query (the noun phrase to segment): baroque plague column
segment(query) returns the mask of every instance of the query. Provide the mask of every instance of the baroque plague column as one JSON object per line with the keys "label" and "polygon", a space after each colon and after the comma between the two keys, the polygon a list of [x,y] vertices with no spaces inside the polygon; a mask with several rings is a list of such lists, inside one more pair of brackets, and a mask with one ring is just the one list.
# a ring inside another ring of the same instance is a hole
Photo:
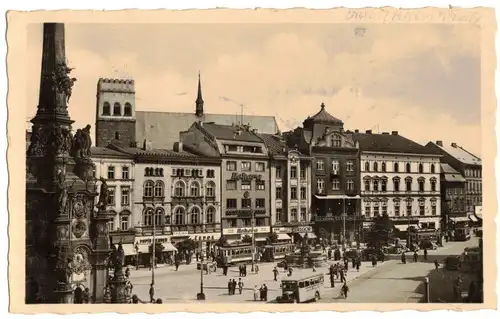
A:
{"label": "baroque plague column", "polygon": [[[97,302],[102,302],[108,271],[109,242],[105,223],[109,220],[105,207],[95,211],[96,185],[92,177],[93,164],[90,158],[90,125],[76,131],[74,137],[71,132],[72,121],[67,113],[73,85],[76,79],[69,76],[72,69],[67,66],[65,56],[64,23],[44,23],[43,28],[43,47],[39,102],[36,115],[32,121],[33,125],[32,137],[27,153],[26,198],[26,284],[25,299],[26,303],[71,303],[80,296],[81,291],[89,288],[90,296]],[[106,192],[101,192],[101,201]]]}

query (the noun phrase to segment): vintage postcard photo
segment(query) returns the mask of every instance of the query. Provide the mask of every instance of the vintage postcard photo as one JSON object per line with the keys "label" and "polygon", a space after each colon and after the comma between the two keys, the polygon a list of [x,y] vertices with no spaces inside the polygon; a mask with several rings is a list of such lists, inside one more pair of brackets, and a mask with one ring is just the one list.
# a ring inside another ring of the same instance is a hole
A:
{"label": "vintage postcard photo", "polygon": [[492,9],[348,9],[323,10],[252,10],[80,12],[12,12],[8,14],[9,142],[10,281],[12,312],[93,312],[240,311],[440,309],[483,309],[496,307],[495,218],[497,209],[494,173],[496,100],[494,90],[494,17]]}

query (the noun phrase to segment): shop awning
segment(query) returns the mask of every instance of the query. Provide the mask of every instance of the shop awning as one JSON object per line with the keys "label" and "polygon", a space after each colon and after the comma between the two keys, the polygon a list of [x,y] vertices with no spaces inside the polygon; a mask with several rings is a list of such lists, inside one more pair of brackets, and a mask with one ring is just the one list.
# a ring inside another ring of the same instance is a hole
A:
{"label": "shop awning", "polygon": [[470,215],[468,216],[471,221],[473,222],[477,222],[479,221],[477,217],[474,215]]}
{"label": "shop awning", "polygon": [[173,244],[169,243],[162,243],[163,247],[164,247],[164,251],[168,251],[166,252],[173,251],[177,251],[177,249]]}
{"label": "shop awning", "polygon": [[[135,254],[137,254],[135,249],[134,244],[128,243],[126,244],[122,244],[122,247],[124,251],[125,256],[137,255]],[[115,247],[118,248],[118,244],[115,244]]]}
{"label": "shop awning", "polygon": [[471,220],[467,217],[452,217],[451,219],[455,222],[462,222],[469,221]]}
{"label": "shop awning", "polygon": [[310,239],[314,239],[318,237],[313,233],[308,233],[308,238]]}
{"label": "shop awning", "polygon": [[400,231],[407,231],[409,226],[407,224],[404,224],[400,225],[393,225]]}
{"label": "shop awning", "polygon": [[266,241],[268,239],[266,238],[255,238],[255,241],[262,242],[262,241]]}
{"label": "shop awning", "polygon": [[144,253],[149,253],[149,244],[143,244],[141,245],[137,245],[139,249],[139,252]]}
{"label": "shop awning", "polygon": [[316,198],[319,199],[355,199],[360,199],[362,198],[358,195],[354,196],[340,195],[327,195],[323,196],[319,195],[315,195]]}
{"label": "shop awning", "polygon": [[291,240],[291,237],[288,235],[284,233],[281,233],[277,234],[278,241],[279,240]]}

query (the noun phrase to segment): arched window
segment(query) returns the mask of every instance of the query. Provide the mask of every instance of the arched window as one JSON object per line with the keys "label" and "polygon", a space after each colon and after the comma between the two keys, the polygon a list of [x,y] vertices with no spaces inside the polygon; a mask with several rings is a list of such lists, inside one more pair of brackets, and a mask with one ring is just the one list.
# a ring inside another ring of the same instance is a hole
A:
{"label": "arched window", "polygon": [[368,161],[366,162],[365,163],[365,171],[370,171],[370,165]]}
{"label": "arched window", "polygon": [[419,173],[423,173],[424,171],[423,165],[421,162],[419,165]]}
{"label": "arched window", "polygon": [[200,224],[200,211],[198,207],[194,207],[191,209],[190,216],[190,224]]}
{"label": "arched window", "polygon": [[211,206],[207,208],[206,213],[206,222],[207,224],[211,224],[214,223],[215,215],[216,211],[214,207],[212,206]]}
{"label": "arched window", "polygon": [[382,162],[381,166],[382,172],[386,172],[386,163],[384,162]]}
{"label": "arched window", "polygon": [[394,190],[395,192],[399,192],[400,190],[400,178],[398,177],[394,177],[393,180],[393,184]]}
{"label": "arched window", "polygon": [[178,197],[184,197],[185,191],[185,185],[182,181],[178,181],[175,183],[174,192],[175,196]]}
{"label": "arched window", "polygon": [[192,182],[190,186],[190,196],[195,197],[201,196],[200,195],[200,190],[199,183],[197,182]]}
{"label": "arched window", "polygon": [[154,190],[154,197],[164,197],[164,183],[162,181],[158,181],[155,183]]}
{"label": "arched window", "polygon": [[143,214],[144,222],[144,226],[152,226],[153,224],[153,210],[150,208],[149,208],[145,210]]}
{"label": "arched window", "polygon": [[373,170],[376,172],[378,172],[378,163],[376,162],[374,162],[373,166]]}
{"label": "arched window", "polygon": [[132,108],[131,104],[127,102],[126,104],[125,102],[124,109],[124,116],[132,116]]}
{"label": "arched window", "polygon": [[102,115],[106,116],[110,116],[111,114],[111,110],[110,103],[108,102],[104,102],[103,104]]}
{"label": "arched window", "polygon": [[436,178],[432,178],[430,179],[431,187],[431,191],[434,191],[432,192],[436,191],[436,182],[437,182]]}
{"label": "arched window", "polygon": [[394,163],[394,172],[399,172],[399,165],[396,161],[396,163]]}
{"label": "arched window", "polygon": [[174,214],[174,223],[177,225],[181,225],[185,224],[185,208],[181,206],[180,206],[176,208]]}
{"label": "arched window", "polygon": [[408,163],[406,165],[406,172],[409,173],[411,172],[411,165],[412,164]]}
{"label": "arched window", "polygon": [[430,169],[431,173],[435,173],[435,165],[433,164],[431,164],[431,168]]}
{"label": "arched window", "polygon": [[160,226],[163,225],[163,221],[164,211],[162,208],[157,208],[155,212],[155,224],[156,226]]}
{"label": "arched window", "polygon": [[114,102],[113,111],[113,116],[121,116],[121,107],[120,103],[116,102],[115,104]]}
{"label": "arched window", "polygon": [[144,183],[143,196],[146,197],[153,197],[153,193],[154,185],[153,181],[149,181],[149,180]]}
{"label": "arched window", "polygon": [[206,189],[205,196],[208,197],[215,197],[215,183],[211,181],[210,181],[206,183]]}
{"label": "arched window", "polygon": [[411,177],[407,177],[405,180],[406,186],[406,190],[407,192],[411,192],[412,190],[412,179]]}
{"label": "arched window", "polygon": [[421,177],[419,179],[418,177],[419,192],[421,192],[425,191],[425,178]]}

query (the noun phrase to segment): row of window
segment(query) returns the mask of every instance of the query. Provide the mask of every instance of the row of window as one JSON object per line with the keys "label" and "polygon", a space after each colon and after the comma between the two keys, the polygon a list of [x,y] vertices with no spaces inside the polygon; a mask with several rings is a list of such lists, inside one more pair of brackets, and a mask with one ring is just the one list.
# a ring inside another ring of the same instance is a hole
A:
{"label": "row of window", "polygon": [[[382,205],[378,205],[376,201],[373,206],[368,203],[365,203],[365,216],[370,217],[374,216],[378,216],[386,214],[390,216],[394,213],[394,216],[402,216],[401,206],[399,202],[394,202],[394,211],[389,213],[388,214],[386,202],[382,202]],[[429,209],[425,207],[425,201],[419,201],[418,211],[413,211],[413,207],[412,202],[408,201],[405,204],[406,212],[406,216],[417,216],[417,214],[421,216],[425,216],[427,211],[429,211]],[[435,200],[431,206],[430,211],[431,215],[436,216],[437,214],[437,208]]]}
{"label": "row of window", "polygon": [[[201,190],[201,184],[197,181],[193,181],[189,184],[189,188],[184,181],[179,180],[174,183],[174,191],[172,196],[179,197],[184,197],[188,196],[193,197],[198,197],[203,196]],[[143,190],[143,197],[165,197],[165,186],[162,181],[158,181],[154,182],[149,180],[144,183]],[[208,181],[205,185],[205,192],[204,196],[209,197],[215,197],[215,192],[216,186],[214,182]]]}
{"label": "row of window", "polygon": [[482,192],[482,183],[478,181],[467,181],[466,187],[468,192]]}
{"label": "row of window", "polygon": [[[121,206],[129,206],[130,204],[130,194],[131,192],[130,187],[126,186],[126,187],[122,186],[121,188],[120,186],[120,198]],[[108,190],[108,205],[113,206],[117,205],[116,204],[116,188],[114,187],[109,187]]]}
{"label": "row of window", "polygon": [[[276,166],[275,170],[276,174],[276,179],[282,179],[283,166]],[[295,166],[291,166],[290,169],[290,178],[292,179],[296,179],[297,177],[297,167]],[[305,167],[301,166],[299,170],[299,173],[300,179],[306,179],[306,172]]]}
{"label": "row of window", "polygon": [[225,152],[229,152],[248,153],[262,153],[262,147],[258,146],[238,145],[233,145],[225,144],[224,146]]}
{"label": "row of window", "polygon": [[[364,166],[364,171],[367,172],[373,171],[374,172],[379,172],[379,162],[375,162],[371,163],[367,161],[365,161]],[[385,162],[381,162],[380,165],[380,171],[383,172],[387,172],[387,163]],[[393,172],[399,172],[399,164],[400,163],[397,162],[393,163]],[[424,169],[424,165],[421,163],[419,163],[418,168],[418,173],[425,173]],[[405,172],[410,173],[411,173],[411,163],[406,163],[405,166]],[[430,173],[436,173],[435,165],[431,163],[429,170]]]}
{"label": "row of window", "polygon": [[[126,180],[130,179],[130,168],[127,166],[122,166],[121,169],[121,179]],[[107,169],[107,179],[117,179],[115,166],[108,166]],[[94,168],[93,175],[95,177],[96,177],[95,173],[95,169]]]}
{"label": "row of window", "polygon": [[[387,192],[387,178],[375,179],[365,178],[364,183],[364,191],[378,191]],[[400,192],[400,177],[393,177],[393,192]],[[410,192],[412,191],[413,180],[410,176],[405,179],[405,191]],[[418,192],[425,192],[425,178],[421,177],[417,179],[418,185]],[[430,191],[436,191],[437,179],[432,177],[430,180]]]}
{"label": "row of window", "polygon": [[107,228],[108,232],[111,232],[119,230],[123,231],[127,231],[129,228],[129,226],[130,216],[126,216],[122,215],[121,217],[120,215],[119,227],[115,228],[115,225],[114,220],[109,221],[107,224]]}
{"label": "row of window", "polygon": [[[265,187],[266,181],[262,180],[255,180],[255,185],[253,188],[252,185],[253,184],[252,180],[242,180],[240,183],[240,189],[243,191],[249,191],[254,189],[257,190],[261,191],[265,190]],[[231,191],[239,190],[238,189],[238,181],[234,180],[226,180],[226,190]]]}
{"label": "row of window", "polygon": [[[347,160],[345,166],[345,171],[348,172],[354,172],[355,168],[355,164],[353,160]],[[338,160],[332,160],[331,163],[331,171],[334,172],[340,172],[340,161]],[[316,170],[320,171],[324,171],[325,169],[325,160],[321,159],[317,159],[316,162]]]}
{"label": "row of window", "polygon": [[[252,208],[252,204],[252,199],[248,198],[244,198],[240,199],[241,206],[240,207],[241,209],[245,209]],[[265,209],[266,205],[265,204],[266,201],[265,198],[256,198],[255,201],[255,205],[253,208],[260,209]],[[226,209],[237,209],[237,199],[233,199],[230,198],[226,199]]]}
{"label": "row of window", "polygon": [[481,169],[465,169],[465,177],[469,177],[480,178],[482,177],[482,173]]}
{"label": "row of window", "polygon": [[[298,187],[291,187],[290,190],[290,198],[291,200],[295,200],[298,199],[298,195],[297,193]],[[284,199],[284,195],[282,187],[276,187],[276,199]],[[307,188],[305,187],[300,187],[300,199],[303,200],[307,199]]]}
{"label": "row of window", "polygon": [[[222,222],[222,227],[225,228],[248,227],[251,227],[252,223],[252,219],[223,219]],[[257,227],[268,226],[270,225],[266,223],[267,219],[265,218],[255,218],[255,226]]]}
{"label": "row of window", "polygon": [[[317,189],[318,193],[324,193],[326,190],[325,185],[325,179],[321,178],[317,178]],[[347,179],[345,185],[345,190],[349,192],[353,192],[355,189],[355,185],[354,180],[350,179]],[[333,179],[331,183],[331,190],[340,190],[340,180],[338,179]]]}
{"label": "row of window", "polygon": [[[252,162],[246,161],[241,161],[240,164],[240,170],[243,171],[252,171]],[[236,161],[227,161],[226,164],[226,170],[229,171],[236,171],[238,166],[238,162]],[[266,163],[264,162],[256,162],[255,165],[255,171],[258,172],[264,172],[265,170]]]}
{"label": "row of window", "polygon": [[143,213],[143,226],[160,226],[173,224],[174,225],[182,225],[191,224],[195,225],[204,224],[213,224],[215,220],[216,210],[214,206],[208,206],[203,214],[202,211],[199,207],[195,206],[188,210],[183,206],[177,206],[173,211],[172,218],[164,213],[166,212],[161,208],[154,210],[151,208],[146,209]]}
{"label": "row of window", "polygon": [[103,103],[102,114],[104,116],[112,116],[110,115],[117,116],[132,116],[132,108],[131,104],[127,102],[124,104],[123,111],[122,113],[122,109],[121,105],[119,102],[115,102],[113,106],[113,109],[111,111],[111,106],[109,102],[105,102]]}
{"label": "row of window", "polygon": [[[298,216],[298,212],[297,208],[291,208],[290,211],[290,218],[289,222],[304,222],[308,220],[307,217],[307,209],[303,207],[301,208],[300,209],[300,216]],[[276,222],[286,222],[287,220],[286,216],[281,208],[276,208]]]}

